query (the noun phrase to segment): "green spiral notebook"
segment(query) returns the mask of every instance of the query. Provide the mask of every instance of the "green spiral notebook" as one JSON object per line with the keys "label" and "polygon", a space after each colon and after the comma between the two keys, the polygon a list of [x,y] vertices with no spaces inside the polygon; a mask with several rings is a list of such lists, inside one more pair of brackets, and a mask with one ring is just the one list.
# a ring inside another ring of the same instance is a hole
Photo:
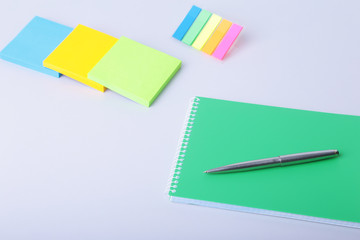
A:
{"label": "green spiral notebook", "polygon": [[[194,204],[205,206],[292,218],[351,227],[360,228],[360,117],[356,116],[307,111],[220,100],[201,97],[195,97],[191,104],[179,145],[178,153],[170,179],[169,190],[170,199],[175,202]],[[304,152],[323,150],[336,149],[340,150],[340,156],[336,158],[304,164],[236,173],[218,174],[207,174],[202,172],[208,169],[239,162]]]}

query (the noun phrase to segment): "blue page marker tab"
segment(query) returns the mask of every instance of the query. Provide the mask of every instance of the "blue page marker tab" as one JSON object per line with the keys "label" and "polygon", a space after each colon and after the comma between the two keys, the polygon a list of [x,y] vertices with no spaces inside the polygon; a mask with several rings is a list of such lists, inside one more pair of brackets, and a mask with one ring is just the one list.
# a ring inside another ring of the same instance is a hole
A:
{"label": "blue page marker tab", "polygon": [[176,31],[173,35],[173,37],[181,41],[186,33],[189,29],[201,11],[202,9],[194,5],[190,10],[182,22],[179,26]]}
{"label": "blue page marker tab", "polygon": [[5,60],[31,69],[56,77],[60,77],[60,73],[43,66],[43,60],[67,37],[73,29],[58,23],[36,16],[26,25],[23,29],[0,53],[0,58]]}

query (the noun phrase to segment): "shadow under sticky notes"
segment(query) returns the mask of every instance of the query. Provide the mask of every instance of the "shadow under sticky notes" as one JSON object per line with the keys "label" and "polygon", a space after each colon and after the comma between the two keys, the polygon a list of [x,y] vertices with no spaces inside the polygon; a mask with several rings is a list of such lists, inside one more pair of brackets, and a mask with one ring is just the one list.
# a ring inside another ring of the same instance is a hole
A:
{"label": "shadow under sticky notes", "polygon": [[128,98],[145,106],[149,107],[163,89],[179,69],[181,65],[181,61],[169,55],[144,45],[125,37],[121,37],[105,55],[94,67],[88,74],[88,78],[99,83],[112,90]]}
{"label": "shadow under sticky notes", "polygon": [[59,72],[74,79],[100,91],[104,92],[106,88],[97,82],[88,79],[87,74],[96,64],[111,48],[117,40],[116,38],[83,25],[79,24],[49,56],[43,62],[44,66]]}
{"label": "shadow under sticky notes", "polygon": [[61,77],[59,71],[50,69],[43,66],[43,60],[67,37],[73,29],[58,23],[36,16],[25,26],[22,30],[0,53],[0,58],[19,65],[56,77]]}

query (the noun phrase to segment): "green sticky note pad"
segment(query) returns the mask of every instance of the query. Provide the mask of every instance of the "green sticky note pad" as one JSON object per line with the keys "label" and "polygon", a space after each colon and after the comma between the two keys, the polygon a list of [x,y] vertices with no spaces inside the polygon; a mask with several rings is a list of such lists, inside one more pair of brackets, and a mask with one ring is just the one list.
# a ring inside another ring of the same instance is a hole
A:
{"label": "green sticky note pad", "polygon": [[202,10],[182,40],[185,44],[190,45],[193,43],[203,28],[211,16],[213,14],[208,11],[204,10]]}
{"label": "green sticky note pad", "polygon": [[144,45],[125,37],[121,37],[88,74],[88,78],[99,83],[112,90],[128,98],[145,106],[149,107],[163,89],[179,69],[181,65],[181,60]]}

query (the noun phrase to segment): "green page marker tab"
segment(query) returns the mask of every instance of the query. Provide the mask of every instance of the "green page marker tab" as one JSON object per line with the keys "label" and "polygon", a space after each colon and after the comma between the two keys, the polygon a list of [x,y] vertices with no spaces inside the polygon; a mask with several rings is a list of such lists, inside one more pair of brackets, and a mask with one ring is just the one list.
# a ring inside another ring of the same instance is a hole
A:
{"label": "green page marker tab", "polygon": [[190,28],[184,37],[182,41],[183,42],[188,45],[192,45],[192,44],[195,40],[205,25],[212,14],[208,11],[204,10],[202,10]]}

